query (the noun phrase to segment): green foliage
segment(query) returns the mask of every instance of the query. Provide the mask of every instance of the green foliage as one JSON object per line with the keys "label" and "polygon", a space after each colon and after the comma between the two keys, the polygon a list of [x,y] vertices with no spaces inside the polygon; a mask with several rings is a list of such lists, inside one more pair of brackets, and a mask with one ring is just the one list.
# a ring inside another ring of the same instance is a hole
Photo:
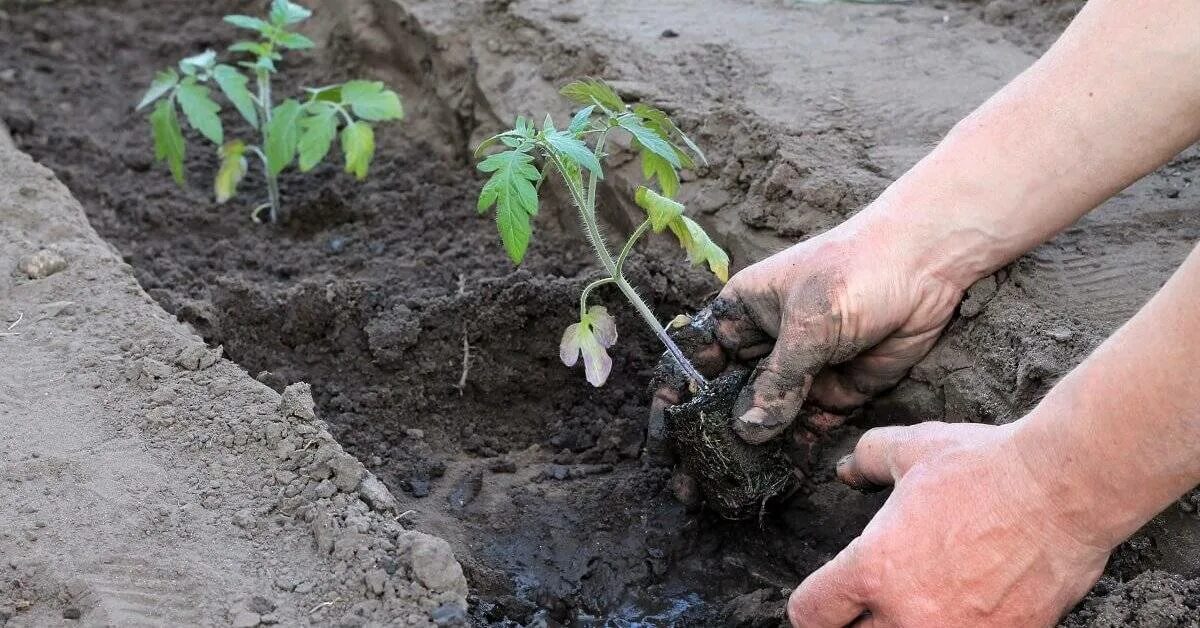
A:
{"label": "green foliage", "polygon": [[[490,175],[479,195],[478,209],[482,214],[494,207],[501,239],[510,258],[518,265],[524,259],[532,234],[531,218],[537,214],[541,185],[546,174],[557,170],[579,212],[587,237],[608,276],[587,285],[580,298],[580,320],[566,330],[560,345],[560,357],[569,367],[583,357],[588,381],[597,387],[604,383],[612,366],[606,350],[616,339],[615,323],[602,307],[588,305],[588,297],[594,287],[614,282],[695,383],[703,387],[705,379],[688,361],[623,274],[624,265],[631,250],[644,233],[672,231],[693,264],[706,264],[722,282],[728,279],[729,258],[694,220],[684,215],[684,205],[672,199],[680,190],[680,168],[693,168],[705,158],[693,142],[684,135],[664,111],[642,104],[627,105],[611,87],[599,80],[587,79],[569,83],[560,93],[582,106],[565,129],[558,129],[548,115],[539,131],[523,117],[518,117],[513,128],[483,140],[475,152],[477,158],[500,144],[508,149],[482,157],[477,169]],[[607,137],[614,131],[628,135],[631,147],[641,155],[643,175],[648,183],[658,182],[660,192],[640,185],[634,195],[635,202],[647,212],[648,219],[635,231],[616,257],[607,248],[596,217],[596,185],[604,176]]]}
{"label": "green foliage", "polygon": [[[183,185],[185,142],[179,112],[190,128],[215,145],[220,165],[213,187],[219,203],[233,197],[248,168],[247,157],[254,155],[262,164],[267,179],[272,217],[279,214],[277,176],[296,160],[301,171],[310,171],[327,157],[339,130],[346,171],[360,180],[366,177],[375,152],[375,132],[372,124],[403,119],[404,113],[399,96],[379,81],[354,80],[341,84],[306,90],[307,100],[287,98],[277,105],[272,102],[272,79],[283,51],[313,49],[314,41],[290,29],[311,17],[311,10],[287,0],[272,0],[266,19],[243,15],[226,15],[224,22],[258,35],[256,41],[238,41],[228,51],[250,57],[232,64],[218,62],[216,51],[208,50],[179,61],[178,71],[169,68],[157,74],[137,106],[138,110],[155,105],[149,116],[157,160],[165,162],[177,183]],[[237,138],[227,141],[219,102],[213,98],[213,86],[262,140],[258,146]]]}

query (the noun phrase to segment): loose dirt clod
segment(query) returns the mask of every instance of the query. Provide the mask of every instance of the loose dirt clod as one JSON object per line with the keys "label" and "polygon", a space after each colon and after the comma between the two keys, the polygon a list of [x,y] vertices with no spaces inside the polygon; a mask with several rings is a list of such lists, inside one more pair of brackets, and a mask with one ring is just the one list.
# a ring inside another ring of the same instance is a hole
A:
{"label": "loose dirt clod", "polygon": [[758,446],[746,444],[732,429],[732,409],[739,393],[749,377],[749,371],[735,371],[724,375],[710,383],[709,387],[684,404],[668,408],[666,412],[669,432],[676,451],[685,470],[696,480],[707,503],[722,516],[732,519],[745,519],[762,513],[769,500],[785,494],[795,487],[796,479],[791,463],[783,450],[783,438]]}
{"label": "loose dirt clod", "polygon": [[46,248],[35,253],[22,257],[18,264],[18,270],[27,277],[35,280],[44,278],[66,269],[67,261],[58,253]]}

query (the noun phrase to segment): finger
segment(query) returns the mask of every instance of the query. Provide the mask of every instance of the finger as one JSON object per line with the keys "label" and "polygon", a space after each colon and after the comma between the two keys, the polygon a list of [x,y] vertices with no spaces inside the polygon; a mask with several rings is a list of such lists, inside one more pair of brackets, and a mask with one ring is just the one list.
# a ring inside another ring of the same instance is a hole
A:
{"label": "finger", "polygon": [[711,308],[706,308],[692,316],[679,316],[670,322],[667,330],[672,339],[698,370],[707,377],[717,377],[726,367],[726,355],[717,340],[716,327],[717,323],[711,312]]}
{"label": "finger", "polygon": [[868,488],[892,485],[908,472],[919,456],[922,449],[920,435],[924,428],[917,426],[892,426],[867,430],[860,439],[852,453],[842,458],[837,465],[838,480],[854,488]]}
{"label": "finger", "polygon": [[746,361],[758,358],[769,353],[774,343],[773,333],[778,329],[765,329],[759,317],[754,316],[741,299],[737,298],[735,289],[728,287],[709,307],[715,324],[716,340],[726,351],[740,361]]}
{"label": "finger", "polygon": [[656,390],[651,403],[646,429],[646,438],[644,448],[649,460],[657,464],[668,465],[671,461],[671,450],[668,432],[668,427],[665,412],[666,408],[680,403],[682,394],[679,390],[669,387],[664,387]]}
{"label": "finger", "polygon": [[787,614],[793,628],[842,628],[856,622],[868,609],[862,596],[854,557],[856,544],[852,544],[804,580],[792,593],[787,603]]}
{"label": "finger", "polygon": [[747,443],[758,444],[768,441],[783,432],[795,419],[812,383],[814,375],[825,362],[825,357],[813,347],[803,345],[798,341],[797,334],[785,334],[776,344],[771,354],[758,363],[749,382],[740,393],[734,408],[734,415],[738,417],[734,424],[734,429]]}
{"label": "finger", "polygon": [[939,334],[935,331],[907,336],[894,336],[886,339],[848,362],[822,371],[814,381],[807,400],[818,407],[841,414],[846,414],[867,402],[871,398],[893,387],[902,380],[914,364],[924,357],[936,341]]}

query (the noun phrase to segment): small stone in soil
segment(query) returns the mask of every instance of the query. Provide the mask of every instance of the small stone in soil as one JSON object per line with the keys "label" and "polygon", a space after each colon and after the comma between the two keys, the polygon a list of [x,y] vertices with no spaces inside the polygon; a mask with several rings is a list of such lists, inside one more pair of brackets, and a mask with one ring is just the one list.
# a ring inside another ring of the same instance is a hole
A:
{"label": "small stone in soil", "polygon": [[456,625],[464,623],[466,619],[466,615],[464,610],[461,606],[451,603],[446,603],[434,609],[430,615],[430,619],[439,626]]}
{"label": "small stone in soil", "polygon": [[409,480],[409,486],[411,493],[414,497],[421,498],[428,496],[430,491],[430,485],[427,480],[415,479]]}
{"label": "small stone in soil", "polygon": [[661,38],[674,38],[679,37],[679,33],[677,31],[668,28],[661,32]]}
{"label": "small stone in soil", "polygon": [[261,616],[251,611],[246,610],[238,613],[234,616],[231,624],[233,628],[254,628],[261,624]]}
{"label": "small stone in soil", "polygon": [[67,607],[62,614],[63,618],[67,619],[76,620],[82,618],[82,613],[79,608],[73,607]]}
{"label": "small stone in soil", "polygon": [[515,473],[517,469],[516,463],[512,460],[508,458],[500,458],[489,462],[488,469],[494,473]]}
{"label": "small stone in soil", "polygon": [[42,279],[61,271],[67,267],[67,261],[59,253],[44,249],[32,254],[22,257],[18,264],[18,270],[31,279]]}

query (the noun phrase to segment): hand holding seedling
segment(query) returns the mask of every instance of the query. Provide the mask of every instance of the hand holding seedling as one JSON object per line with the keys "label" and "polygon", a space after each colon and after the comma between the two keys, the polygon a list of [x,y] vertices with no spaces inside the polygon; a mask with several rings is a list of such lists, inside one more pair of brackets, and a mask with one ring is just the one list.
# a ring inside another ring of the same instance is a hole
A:
{"label": "hand holding seedling", "polygon": [[[616,342],[617,332],[614,319],[603,306],[589,305],[592,291],[609,283],[616,286],[665,346],[692,386],[705,387],[707,379],[694,367],[623,274],[625,265],[634,246],[646,233],[672,232],[694,264],[705,264],[722,282],[728,278],[728,255],[711,240],[699,224],[683,214],[684,206],[672,199],[680,187],[679,168],[693,168],[695,158],[704,159],[699,149],[661,110],[642,104],[628,105],[606,84],[596,80],[576,81],[562,88],[561,94],[583,106],[564,129],[558,129],[548,114],[540,130],[521,117],[512,129],[487,139],[477,148],[476,155],[498,144],[508,149],[485,157],[477,168],[491,176],[480,192],[478,208],[482,214],[494,206],[501,239],[512,261],[519,264],[525,256],[532,234],[531,218],[537,214],[540,188],[547,177],[556,173],[567,188],[579,214],[586,236],[606,275],[585,286],[579,298],[579,321],[566,329],[560,345],[560,358],[571,367],[582,357],[588,381],[598,387],[604,384],[613,366],[606,350]],[[604,175],[603,167],[608,139],[612,133],[626,133],[641,158],[642,170],[647,182],[657,181],[660,193],[643,186],[635,190],[635,201],[648,215],[615,256],[601,234],[596,211],[596,187]]]}
{"label": "hand holding seedling", "polygon": [[[251,215],[258,221],[261,211],[267,209],[269,222],[278,222],[282,213],[278,176],[298,158],[299,170],[307,173],[325,158],[339,133],[346,171],[364,180],[376,148],[372,123],[402,119],[404,113],[398,96],[379,82],[354,80],[338,85],[304,89],[308,96],[303,100],[288,98],[277,105],[273,104],[272,79],[283,51],[313,48],[313,41],[289,29],[311,17],[311,11],[287,0],[273,0],[267,19],[241,15],[225,16],[226,23],[258,34],[258,40],[237,42],[228,50],[252,56],[237,63],[240,68],[217,62],[217,54],[210,50],[179,62],[179,72],[168,68],[157,75],[136,109],[155,104],[149,118],[153,134],[156,160],[165,161],[178,185],[185,184],[183,165],[186,148],[178,113],[179,109],[190,126],[216,146],[220,165],[213,186],[219,204],[233,197],[248,168],[247,153],[259,159],[267,185],[267,202],[255,208]],[[210,85],[215,85],[261,139],[260,145],[226,137],[220,116],[221,106],[211,98]],[[252,73],[255,89],[252,93],[243,70]]]}

